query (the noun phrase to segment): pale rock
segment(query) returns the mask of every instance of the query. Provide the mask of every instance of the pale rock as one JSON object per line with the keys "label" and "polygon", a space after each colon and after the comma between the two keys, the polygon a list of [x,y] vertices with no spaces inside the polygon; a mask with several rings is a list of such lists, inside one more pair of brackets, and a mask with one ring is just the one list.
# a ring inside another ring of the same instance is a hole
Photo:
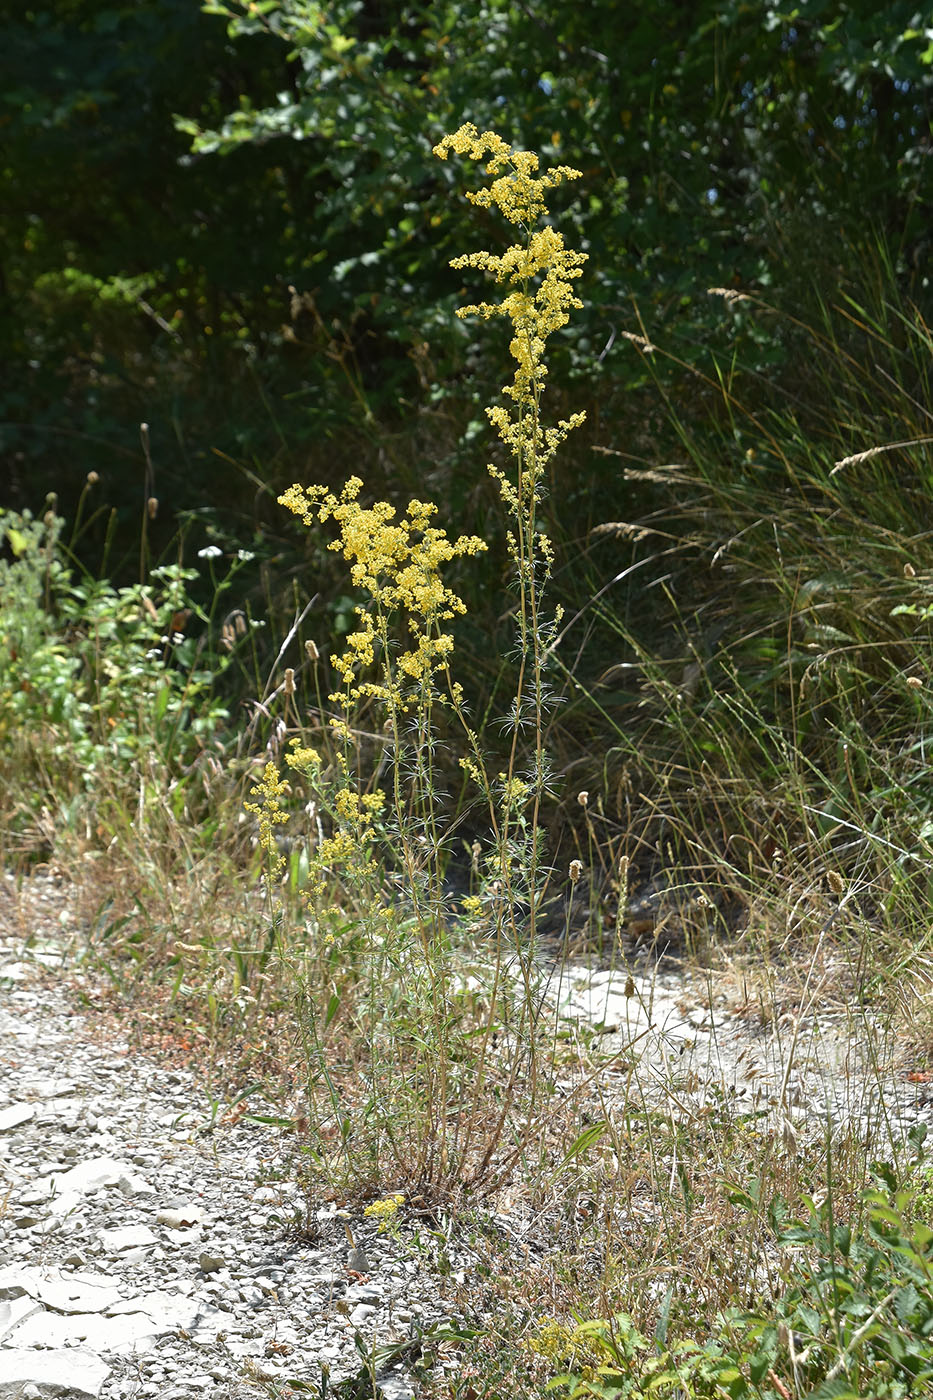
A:
{"label": "pale rock", "polygon": [[399,1373],[393,1373],[376,1380],[376,1386],[384,1400],[414,1400],[415,1390],[407,1376]]}
{"label": "pale rock", "polygon": [[166,1230],[166,1236],[169,1242],[177,1248],[182,1248],[200,1241],[203,1231],[200,1225],[188,1230]]}
{"label": "pale rock", "polygon": [[201,1224],[205,1218],[205,1212],[201,1207],[194,1205],[184,1205],[174,1208],[166,1208],[158,1212],[156,1218],[157,1223],[161,1224],[172,1230],[179,1230]]}
{"label": "pale rock", "polygon": [[97,1157],[78,1165],[67,1172],[54,1174],[53,1181],[56,1192],[61,1195],[85,1195],[105,1187],[115,1186],[126,1195],[154,1194],[152,1186],[133,1172],[131,1165],[110,1157]]}
{"label": "pale rock", "polygon": [[30,1294],[30,1290],[38,1279],[39,1271],[34,1268],[20,1267],[12,1264],[0,1269],[0,1300],[14,1299]]}
{"label": "pale rock", "polygon": [[226,1264],[226,1260],[224,1256],[220,1254],[214,1254],[207,1252],[202,1252],[199,1256],[199,1266],[204,1273],[208,1274],[216,1272],[224,1268]]}
{"label": "pale rock", "polygon": [[216,1344],[218,1332],[229,1333],[231,1324],[231,1316],[229,1312],[219,1308],[209,1307],[204,1307],[199,1314],[194,1327],[190,1329],[193,1341],[200,1346]]}
{"label": "pale rock", "polygon": [[179,1280],[172,1289],[158,1289],[123,1300],[108,1310],[108,1316],[119,1316],[127,1313],[144,1312],[155,1318],[163,1318],[172,1326],[186,1325],[184,1320],[193,1306],[197,1312],[197,1305],[191,1304],[188,1298],[194,1286],[189,1280]]}
{"label": "pale rock", "polygon": [[106,1316],[95,1313],[62,1315],[44,1311],[27,1319],[17,1330],[14,1339],[18,1345],[51,1348],[73,1347],[82,1343],[86,1349],[101,1353],[124,1354],[140,1353],[150,1350],[158,1338],[181,1328],[189,1329],[197,1324],[199,1306],[189,1299],[156,1293],[128,1300]]}
{"label": "pale rock", "polygon": [[3,1348],[0,1375],[0,1400],[18,1400],[27,1393],[39,1397],[57,1397],[61,1400],[96,1400],[110,1371],[110,1367],[92,1352],[75,1348],[42,1351]]}
{"label": "pale rock", "polygon": [[24,1294],[6,1301],[0,1302],[0,1344],[21,1323],[34,1313],[41,1310],[41,1304],[26,1294]]}
{"label": "pale rock", "polygon": [[40,1224],[40,1217],[25,1210],[24,1214],[14,1214],[12,1221],[13,1228],[17,1230],[27,1230],[32,1229]]}
{"label": "pale rock", "polygon": [[363,1303],[377,1304],[381,1302],[383,1294],[382,1289],[375,1285],[371,1284],[357,1285],[348,1291],[348,1296],[352,1296],[353,1300]]}
{"label": "pale rock", "polygon": [[69,1313],[102,1312],[122,1299],[121,1290],[110,1275],[87,1272],[64,1273],[57,1269],[42,1270],[34,1267],[9,1266],[0,1271],[0,1299],[12,1299],[26,1295],[60,1312]]}
{"label": "pale rock", "polygon": [[49,1202],[49,1210],[52,1215],[60,1219],[71,1214],[82,1206],[84,1202],[84,1194],[76,1191],[66,1191],[55,1195]]}
{"label": "pale rock", "polygon": [[75,1082],[65,1078],[47,1077],[41,1077],[27,1081],[23,1086],[24,1090],[38,1098],[45,1100],[58,1098],[72,1095],[77,1092],[78,1086]]}
{"label": "pale rock", "polygon": [[130,1164],[106,1157],[96,1157],[80,1164],[65,1173],[57,1173],[52,1177],[56,1192],[86,1194],[104,1187],[119,1185],[121,1178],[127,1178],[133,1173]]}
{"label": "pale rock", "polygon": [[35,1106],[31,1104],[15,1103],[6,1109],[0,1110],[0,1133],[8,1132],[30,1121],[35,1115]]}
{"label": "pale rock", "polygon": [[53,949],[51,950],[42,949],[40,950],[31,950],[31,957],[33,961],[41,966],[48,968],[62,968],[64,961],[64,955],[62,951]]}
{"label": "pale rock", "polygon": [[18,1199],[21,1205],[34,1205],[48,1202],[54,1191],[54,1187],[50,1178],[38,1186],[34,1185],[19,1193]]}
{"label": "pale rock", "polygon": [[97,1237],[106,1252],[113,1254],[121,1254],[128,1250],[143,1249],[155,1246],[158,1242],[157,1238],[147,1226],[135,1227],[131,1226],[113,1229],[105,1229],[98,1231]]}

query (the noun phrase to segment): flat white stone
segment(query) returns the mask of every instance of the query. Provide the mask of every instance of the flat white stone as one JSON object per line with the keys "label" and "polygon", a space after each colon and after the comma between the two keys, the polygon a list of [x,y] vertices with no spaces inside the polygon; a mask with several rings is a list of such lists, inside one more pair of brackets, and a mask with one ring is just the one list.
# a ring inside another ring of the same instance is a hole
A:
{"label": "flat white stone", "polygon": [[394,1373],[376,1380],[376,1385],[384,1400],[414,1400],[415,1391],[406,1375]]}
{"label": "flat white stone", "polygon": [[105,1250],[110,1253],[121,1253],[128,1250],[155,1246],[159,1240],[147,1226],[99,1230],[97,1236]]}
{"label": "flat white stone", "polygon": [[0,1133],[10,1131],[31,1120],[35,1115],[35,1108],[33,1104],[16,1103],[0,1111]]}
{"label": "flat white stone", "polygon": [[0,1302],[0,1343],[21,1323],[34,1313],[41,1310],[41,1304],[28,1295],[24,1294],[8,1301]]}
{"label": "flat white stone", "polygon": [[111,1275],[86,1272],[63,1273],[57,1270],[49,1270],[49,1276],[39,1283],[34,1294],[46,1305],[64,1313],[102,1312],[122,1299],[122,1291]]}
{"label": "flat white stone", "polygon": [[77,1092],[78,1086],[75,1082],[69,1079],[60,1077],[42,1077],[26,1081],[23,1088],[32,1095],[45,1100],[73,1095]]}
{"label": "flat white stone", "polygon": [[203,1307],[197,1318],[195,1327],[191,1329],[193,1340],[199,1345],[211,1344],[215,1343],[219,1332],[228,1333],[231,1326],[232,1316],[229,1312],[209,1306]]}
{"label": "flat white stone", "polygon": [[40,1271],[32,1267],[12,1265],[0,1269],[0,1300],[14,1299],[27,1295],[31,1295],[31,1290],[40,1279]]}
{"label": "flat white stone", "polygon": [[205,1218],[205,1211],[198,1205],[186,1205],[174,1208],[167,1208],[159,1211],[156,1217],[157,1223],[162,1224],[173,1230],[178,1230],[197,1225],[203,1222]]}
{"label": "flat white stone", "polygon": [[40,1351],[5,1347],[2,1352],[2,1368],[0,1372],[0,1400],[21,1400],[25,1387],[32,1385],[41,1397],[59,1397],[63,1400],[96,1400],[110,1371],[109,1366],[91,1352],[75,1348]]}
{"label": "flat white stone", "polygon": [[575,988],[560,1010],[564,1017],[579,1018],[589,1024],[610,1027],[632,1035],[639,1035],[649,1028],[650,1020],[644,1008],[636,997],[626,997],[622,993],[603,986]]}
{"label": "flat white stone", "polygon": [[60,1312],[69,1313],[102,1312],[121,1300],[123,1294],[111,1275],[87,1272],[64,1273],[57,1269],[40,1270],[34,1267],[10,1266],[0,1271],[0,1299],[13,1299],[26,1295]]}
{"label": "flat white stone", "polygon": [[97,1157],[81,1163],[65,1173],[56,1173],[53,1177],[54,1189],[60,1193],[74,1193],[85,1194],[103,1187],[119,1185],[121,1179],[132,1177],[132,1167],[126,1163],[109,1157]]}
{"label": "flat white stone", "polygon": [[[159,1337],[182,1329],[189,1330],[197,1326],[205,1305],[201,1302],[162,1289],[118,1302],[105,1316],[98,1313],[72,1313],[67,1315],[42,1309],[23,1319],[12,1338],[17,1346],[51,1349],[82,1347],[90,1351],[123,1355],[148,1351]],[[223,1314],[229,1327],[230,1314]]]}
{"label": "flat white stone", "polygon": [[50,1187],[46,1184],[42,1184],[37,1187],[33,1186],[29,1187],[17,1194],[17,1200],[22,1205],[31,1205],[43,1203],[48,1203],[51,1192]]}
{"label": "flat white stone", "polygon": [[115,1186],[126,1195],[154,1194],[154,1188],[143,1178],[136,1174],[130,1164],[111,1157],[97,1157],[79,1164],[67,1172],[54,1174],[52,1180],[55,1191],[61,1195],[79,1196],[110,1186]]}
{"label": "flat white stone", "polygon": [[64,954],[62,950],[47,951],[43,950],[41,951],[32,951],[31,956],[32,960],[44,967],[51,968],[58,968],[64,966]]}
{"label": "flat white stone", "polygon": [[166,1235],[169,1242],[177,1247],[182,1247],[200,1242],[203,1234],[203,1230],[200,1225],[190,1229],[182,1230],[167,1230]]}
{"label": "flat white stone", "polygon": [[174,1330],[186,1320],[193,1320],[194,1309],[189,1303],[181,1323],[163,1318],[155,1319],[149,1313],[138,1312],[109,1318],[98,1314],[75,1314],[64,1316],[54,1312],[43,1311],[29,1318],[17,1329],[13,1339],[19,1346],[52,1349],[82,1347],[89,1351],[122,1355],[149,1351],[159,1336]]}
{"label": "flat white stone", "polygon": [[73,1191],[66,1191],[52,1196],[48,1208],[52,1215],[59,1218],[67,1216],[84,1205],[84,1193]]}
{"label": "flat white stone", "polygon": [[184,1325],[184,1317],[196,1314],[202,1304],[191,1302],[188,1296],[194,1287],[190,1280],[179,1280],[172,1290],[158,1289],[126,1299],[108,1309],[108,1316],[119,1316],[124,1314],[137,1312],[146,1313],[155,1319],[163,1318],[168,1320],[171,1326]]}

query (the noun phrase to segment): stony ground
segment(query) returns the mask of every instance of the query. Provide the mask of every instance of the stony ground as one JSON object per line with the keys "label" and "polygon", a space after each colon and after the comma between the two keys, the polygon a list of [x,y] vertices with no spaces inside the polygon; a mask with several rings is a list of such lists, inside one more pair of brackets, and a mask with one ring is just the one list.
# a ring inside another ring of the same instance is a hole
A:
{"label": "stony ground", "polygon": [[[0,1397],[93,1397],[97,1400],[222,1400],[325,1391],[322,1374],[333,1384],[361,1373],[360,1347],[398,1346],[377,1377],[388,1400],[412,1396],[411,1363],[420,1334],[442,1326],[469,1290],[476,1260],[467,1244],[450,1248],[444,1269],[407,1234],[382,1237],[362,1214],[327,1205],[309,1213],[296,1181],[293,1139],[212,1103],[194,1071],[137,1053],[80,1007],[66,886],[35,877],[24,892],[7,877],[0,887]],[[815,995],[766,1025],[726,995],[677,971],[610,972],[579,967],[555,977],[550,995],[563,1016],[591,1028],[610,1052],[628,1051],[635,1060],[640,1092],[686,1118],[726,1099],[743,1111],[765,1113],[787,1142],[849,1119],[869,1131],[902,1137],[916,1121],[933,1124],[933,1098],[922,1074],[911,1077],[873,1026],[824,1009]]]}
{"label": "stony ground", "polygon": [[[220,1112],[211,1127],[211,1105],[193,1073],[133,1054],[80,1011],[55,968],[54,935],[67,895],[54,881],[35,881],[29,905],[44,934],[29,949],[7,919],[0,945],[0,1397],[97,1397],[101,1400],[221,1400],[296,1392],[295,1381],[321,1395],[322,1368],[336,1381],[361,1372],[356,1337],[368,1344],[408,1343],[447,1316],[448,1278],[437,1275],[407,1247],[380,1235],[359,1213],[348,1218],[329,1205],[308,1216],[297,1185],[287,1136]],[[380,1379],[389,1400],[412,1394],[402,1366],[387,1366]]]}

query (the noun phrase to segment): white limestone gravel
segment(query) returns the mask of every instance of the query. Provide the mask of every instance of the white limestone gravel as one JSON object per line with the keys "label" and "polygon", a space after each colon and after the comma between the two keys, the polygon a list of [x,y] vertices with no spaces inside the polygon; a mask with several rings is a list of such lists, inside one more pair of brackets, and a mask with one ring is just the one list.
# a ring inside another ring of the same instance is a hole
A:
{"label": "white limestone gravel", "polygon": [[[101,1036],[93,1020],[76,1012],[59,979],[8,929],[0,938],[0,1398],[53,1396],[112,1400],[226,1400],[286,1393],[289,1379],[320,1391],[323,1365],[334,1382],[360,1372],[357,1333],[366,1347],[410,1338],[413,1323],[423,1329],[447,1316],[444,1279],[355,1214],[347,1221],[330,1205],[307,1220],[285,1135],[247,1121],[213,1125],[203,1086],[188,1072],[161,1064]],[[367,1276],[348,1268],[347,1222],[370,1268]],[[398,1400],[412,1391],[396,1372],[384,1378]],[[52,907],[60,896],[52,880],[46,892]]]}
{"label": "white limestone gravel", "polygon": [[[434,1268],[430,1256],[383,1235],[357,1211],[348,1220],[331,1204],[307,1215],[287,1134],[214,1111],[194,1074],[129,1050],[76,1008],[66,890],[52,879],[31,878],[28,929],[12,918],[14,882],[0,876],[0,1400],[57,1396],[96,1400],[231,1400],[286,1395],[293,1380],[320,1394],[325,1368],[333,1383],[360,1372],[359,1348],[402,1341],[450,1316],[452,1283],[469,1289],[475,1257],[448,1242],[444,1271]],[[869,1133],[883,1117],[885,1131],[902,1136],[917,1122],[933,1123],[933,1094],[882,1063],[886,1052],[869,1021],[853,1041],[852,1024],[809,1006],[770,1029],[755,1026],[709,990],[676,972],[635,974],[579,967],[554,973],[547,997],[560,1017],[603,1039],[607,1051],[634,1057],[643,1095],[686,1117],[727,1101],[739,1111],[766,1115],[783,1134],[822,1133],[848,1119]],[[404,1400],[414,1392],[403,1366],[380,1378],[388,1400]]]}

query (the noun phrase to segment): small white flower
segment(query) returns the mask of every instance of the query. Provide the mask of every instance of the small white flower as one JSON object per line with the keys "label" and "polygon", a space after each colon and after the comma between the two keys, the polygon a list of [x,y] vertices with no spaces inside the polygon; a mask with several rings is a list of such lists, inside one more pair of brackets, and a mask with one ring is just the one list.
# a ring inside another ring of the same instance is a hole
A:
{"label": "small white flower", "polygon": [[248,562],[254,559],[255,555],[254,552],[240,548],[237,552],[237,557],[240,562]]}
{"label": "small white flower", "polygon": [[223,551],[217,545],[209,545],[198,551],[198,557],[209,560],[221,557]]}

